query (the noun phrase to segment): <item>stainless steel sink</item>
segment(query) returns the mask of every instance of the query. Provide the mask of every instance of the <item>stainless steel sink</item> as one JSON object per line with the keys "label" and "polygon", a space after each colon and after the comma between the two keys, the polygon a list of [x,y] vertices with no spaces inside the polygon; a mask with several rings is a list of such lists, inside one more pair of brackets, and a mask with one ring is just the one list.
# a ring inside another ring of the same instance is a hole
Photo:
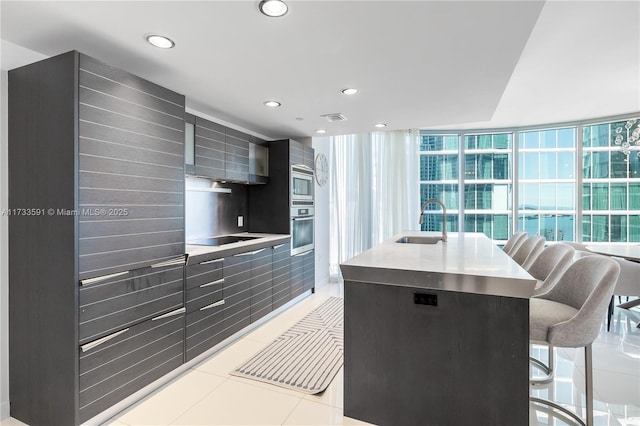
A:
{"label": "stainless steel sink", "polygon": [[425,244],[436,244],[442,240],[442,236],[406,236],[396,240],[396,243]]}

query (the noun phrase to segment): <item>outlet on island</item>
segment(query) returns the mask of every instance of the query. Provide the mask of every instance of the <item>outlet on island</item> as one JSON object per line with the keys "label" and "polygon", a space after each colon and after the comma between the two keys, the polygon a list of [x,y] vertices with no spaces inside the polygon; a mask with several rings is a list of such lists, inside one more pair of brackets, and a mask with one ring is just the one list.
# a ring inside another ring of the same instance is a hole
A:
{"label": "outlet on island", "polygon": [[237,226],[239,227],[243,227],[244,225],[243,226],[244,219],[243,221],[243,216],[238,216],[237,219]]}

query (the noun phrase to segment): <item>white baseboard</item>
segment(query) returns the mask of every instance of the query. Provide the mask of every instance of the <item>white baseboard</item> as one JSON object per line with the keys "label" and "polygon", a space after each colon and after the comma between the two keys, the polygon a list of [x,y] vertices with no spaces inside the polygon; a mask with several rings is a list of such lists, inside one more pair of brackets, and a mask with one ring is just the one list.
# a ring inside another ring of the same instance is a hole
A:
{"label": "white baseboard", "polygon": [[5,401],[0,403],[0,420],[4,420],[10,416],[10,405],[9,401]]}

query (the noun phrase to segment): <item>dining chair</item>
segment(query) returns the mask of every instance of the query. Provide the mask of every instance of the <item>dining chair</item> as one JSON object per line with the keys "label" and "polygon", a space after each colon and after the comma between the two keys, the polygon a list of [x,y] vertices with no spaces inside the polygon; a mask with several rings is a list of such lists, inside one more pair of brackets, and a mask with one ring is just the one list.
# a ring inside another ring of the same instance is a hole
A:
{"label": "dining chair", "polygon": [[526,240],[527,234],[525,231],[521,231],[512,235],[508,240],[504,246],[503,251],[509,255],[514,249],[516,249]]}
{"label": "dining chair", "polygon": [[[544,249],[541,253],[527,270],[537,281],[532,298],[545,293],[558,282],[568,267],[573,263],[575,250],[572,246],[560,243],[556,243]],[[555,362],[554,357],[554,350],[552,346],[548,346],[546,364],[540,359],[530,356],[530,363],[545,374],[543,376],[530,378],[530,384],[543,384],[551,382],[555,376],[554,366]]]}
{"label": "dining chair", "polygon": [[575,250],[580,251],[590,252],[584,244],[571,241],[561,241],[562,244],[564,244],[572,246]]}
{"label": "dining chair", "polygon": [[533,261],[531,265],[526,268],[527,272],[538,281],[534,289],[533,297],[544,293],[559,281],[559,279],[565,271],[571,264],[573,260],[575,250],[572,246],[563,244],[553,244],[543,250],[537,258]]}
{"label": "dining chair", "polygon": [[599,332],[603,316],[613,292],[621,267],[612,259],[598,254],[581,258],[572,263],[555,285],[542,295],[530,298],[530,342],[536,344],[573,348],[584,347],[585,359],[585,379],[586,421],[566,408],[552,401],[530,396],[530,401],[552,407],[582,425],[593,426],[592,344]]}
{"label": "dining chair", "polygon": [[[613,293],[613,295],[622,296],[640,296],[640,263],[634,262],[618,257],[610,257],[620,265],[620,274],[617,280]],[[614,311],[614,296],[612,296],[609,305],[607,323],[607,331],[610,330],[611,319]],[[634,303],[626,303],[619,307],[628,308],[634,305]],[[636,304],[640,304],[638,301]]]}
{"label": "dining chair", "polygon": [[544,237],[537,235],[528,238],[522,244],[512,255],[513,260],[515,260],[518,264],[522,266],[526,263],[528,259],[535,259],[540,252],[544,249],[544,245],[546,241]]}

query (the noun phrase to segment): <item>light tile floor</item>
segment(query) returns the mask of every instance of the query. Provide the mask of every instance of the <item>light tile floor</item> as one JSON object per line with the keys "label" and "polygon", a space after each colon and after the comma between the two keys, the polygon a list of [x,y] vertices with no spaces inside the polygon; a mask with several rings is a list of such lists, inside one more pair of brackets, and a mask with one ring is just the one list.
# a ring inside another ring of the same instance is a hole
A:
{"label": "light tile floor", "polygon": [[[320,288],[317,292],[206,360],[197,365],[167,385],[136,404],[106,424],[114,426],[158,425],[365,425],[366,423],[343,416],[343,371],[339,372],[328,389],[322,395],[304,395],[268,384],[232,376],[228,373],[331,296],[342,296],[341,285],[330,284]],[[634,327],[640,317],[637,313],[616,309],[610,333],[602,330],[593,347],[594,382],[596,425],[617,426],[640,425],[640,329]],[[574,408],[584,406],[584,359],[582,349],[558,349],[556,358],[557,364],[556,378],[549,386],[536,387],[531,393],[544,397],[551,395],[553,399]],[[559,417],[550,416],[543,410],[530,405],[530,426],[547,425],[566,425]],[[13,418],[0,421],[0,426],[18,426],[23,424]],[[533,353],[546,359],[545,348],[534,347]]]}

